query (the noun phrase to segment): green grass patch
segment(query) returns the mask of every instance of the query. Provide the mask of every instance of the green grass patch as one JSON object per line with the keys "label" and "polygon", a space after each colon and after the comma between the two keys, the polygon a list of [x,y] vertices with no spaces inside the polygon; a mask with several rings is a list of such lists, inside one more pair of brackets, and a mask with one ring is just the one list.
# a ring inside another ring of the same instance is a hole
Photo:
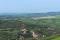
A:
{"label": "green grass patch", "polygon": [[60,40],[60,36],[58,37],[51,40]]}

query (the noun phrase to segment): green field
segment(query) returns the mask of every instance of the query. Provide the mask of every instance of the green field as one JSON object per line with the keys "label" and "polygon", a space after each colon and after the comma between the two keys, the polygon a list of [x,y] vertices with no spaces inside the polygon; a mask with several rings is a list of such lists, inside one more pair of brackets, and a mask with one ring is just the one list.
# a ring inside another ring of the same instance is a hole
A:
{"label": "green field", "polygon": [[58,38],[52,39],[53,40],[60,40],[60,37],[56,37]]}

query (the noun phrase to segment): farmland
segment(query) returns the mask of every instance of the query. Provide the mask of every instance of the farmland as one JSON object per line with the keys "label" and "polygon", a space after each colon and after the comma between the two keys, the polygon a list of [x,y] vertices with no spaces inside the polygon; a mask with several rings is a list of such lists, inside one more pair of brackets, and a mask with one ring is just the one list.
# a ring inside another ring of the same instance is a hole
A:
{"label": "farmland", "polygon": [[[45,15],[45,14],[41,15],[38,14],[36,15],[35,14],[33,15],[33,14],[29,14],[30,16],[27,15],[27,14],[25,14],[23,15],[23,14],[22,15],[20,14],[20,15],[2,15],[2,16],[0,16],[0,40],[20,40],[20,39],[23,39],[23,40],[59,40],[60,39],[60,15],[53,15],[53,16],[52,15]],[[34,19],[34,18],[36,18]],[[36,19],[36,20],[35,20]]]}

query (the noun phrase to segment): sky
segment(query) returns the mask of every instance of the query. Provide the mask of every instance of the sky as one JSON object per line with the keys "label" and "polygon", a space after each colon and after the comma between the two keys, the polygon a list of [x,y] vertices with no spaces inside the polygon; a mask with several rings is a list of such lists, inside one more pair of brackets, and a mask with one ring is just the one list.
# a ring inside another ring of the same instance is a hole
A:
{"label": "sky", "polygon": [[0,0],[0,13],[8,12],[17,13],[34,13],[47,12],[55,12],[60,11],[60,0]]}

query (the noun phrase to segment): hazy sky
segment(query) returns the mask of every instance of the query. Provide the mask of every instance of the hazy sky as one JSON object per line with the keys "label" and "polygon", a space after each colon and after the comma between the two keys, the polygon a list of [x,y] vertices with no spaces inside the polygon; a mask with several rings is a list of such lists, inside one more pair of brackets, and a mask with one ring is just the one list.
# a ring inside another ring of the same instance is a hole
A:
{"label": "hazy sky", "polygon": [[22,13],[26,12],[24,13],[33,12],[31,13],[38,12],[47,12],[56,11],[60,11],[60,0],[0,0],[0,12],[24,12]]}

